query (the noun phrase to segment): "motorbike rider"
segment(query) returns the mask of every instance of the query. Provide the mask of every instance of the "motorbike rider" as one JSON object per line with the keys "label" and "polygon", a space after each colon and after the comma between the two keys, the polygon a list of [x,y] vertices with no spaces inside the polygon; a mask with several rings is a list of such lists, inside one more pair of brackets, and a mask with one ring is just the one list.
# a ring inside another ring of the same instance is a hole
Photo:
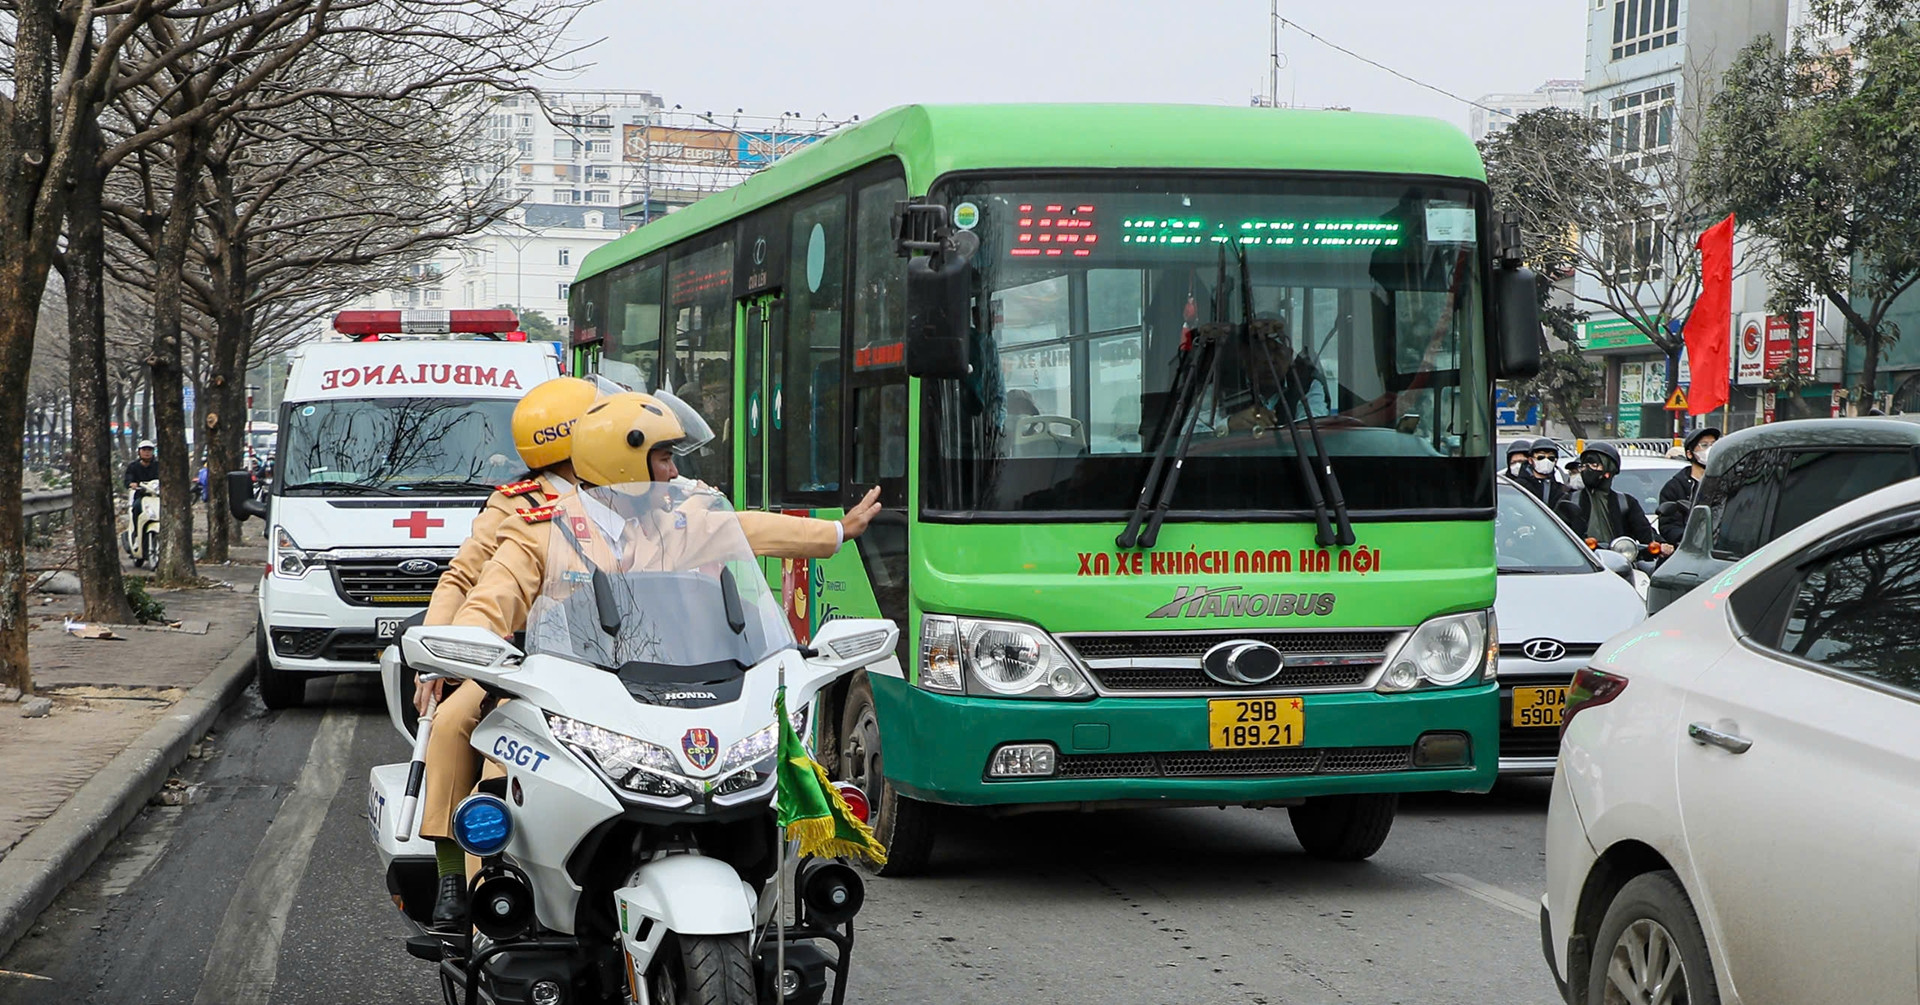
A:
{"label": "motorbike rider", "polygon": [[1506,475],[1517,480],[1525,477],[1532,463],[1532,441],[1525,439],[1518,439],[1509,445],[1506,455]]}
{"label": "motorbike rider", "polygon": [[144,483],[160,479],[160,474],[155,453],[155,444],[150,440],[142,440],[137,444],[136,459],[126,466],[123,482],[131,492],[130,519],[137,523],[140,513],[140,504],[145,492]]}
{"label": "motorbike rider", "polygon": [[1711,446],[1721,437],[1721,431],[1712,427],[1703,427],[1692,432],[1683,441],[1686,459],[1691,463],[1676,472],[1660,490],[1657,512],[1660,519],[1659,537],[1667,543],[1677,545],[1684,535],[1685,528],[1698,488],[1700,479],[1704,477]]}
{"label": "motorbike rider", "polygon": [[[517,513],[547,505],[572,486],[571,435],[573,424],[600,393],[592,382],[564,376],[534,385],[515,407],[511,427],[517,451],[528,470],[524,478],[497,487],[473,521],[470,534],[440,577],[422,621],[427,626],[447,625],[493,552],[500,526]],[[465,860],[451,833],[451,810],[472,790],[480,775],[478,757],[468,743],[480,719],[484,688],[465,681],[438,706],[428,744],[419,834],[434,843],[441,881],[433,919],[437,923],[457,923],[466,913]],[[445,680],[417,682],[413,701],[423,716],[430,702],[444,694]]]}
{"label": "motorbike rider", "polygon": [[[572,425],[569,437],[571,477],[544,506],[522,509],[497,521],[490,554],[454,606],[450,624],[484,626],[505,638],[525,629],[527,614],[542,585],[554,513],[582,500],[574,486],[669,482],[680,478],[671,448],[698,445],[712,435],[689,436],[688,429],[698,418],[673,396],[624,392],[600,398]],[[879,509],[877,487],[837,521],[755,512],[732,513],[755,555],[788,558],[824,558],[833,555],[845,541],[861,536]],[[490,762],[481,767],[468,739],[482,712],[477,699],[471,712],[462,712],[464,729],[441,722],[439,712],[429,744],[428,788],[424,794],[421,833],[442,840],[450,834],[451,811],[473,787],[475,779],[501,770]],[[466,915],[467,890],[464,869],[450,869],[458,850],[440,858],[441,881],[433,917],[435,924],[455,923]],[[456,763],[465,773],[434,773],[435,750],[440,761]],[[448,587],[449,598],[461,586]]]}
{"label": "motorbike rider", "polygon": [[1571,489],[1559,479],[1559,453],[1557,444],[1550,438],[1543,438],[1533,442],[1530,462],[1518,482],[1550,507],[1555,507],[1570,496]]}
{"label": "motorbike rider", "polygon": [[1643,546],[1653,543],[1654,532],[1638,500],[1634,496],[1611,489],[1611,482],[1622,466],[1617,448],[1608,443],[1589,443],[1578,457],[1580,486],[1556,506],[1556,511],[1575,533],[1605,545],[1620,536],[1631,537]]}

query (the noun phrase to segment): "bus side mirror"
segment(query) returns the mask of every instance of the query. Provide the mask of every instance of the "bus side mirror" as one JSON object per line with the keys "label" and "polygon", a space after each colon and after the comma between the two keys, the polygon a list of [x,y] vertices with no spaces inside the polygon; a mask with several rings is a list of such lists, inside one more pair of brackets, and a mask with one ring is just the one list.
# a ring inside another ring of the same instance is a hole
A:
{"label": "bus side mirror", "polygon": [[970,332],[970,268],[967,256],[946,253],[910,258],[907,271],[907,324],[905,363],[908,374],[913,377],[941,379],[965,377],[968,373],[968,339]]}
{"label": "bus side mirror", "polygon": [[1495,377],[1509,380],[1528,379],[1537,375],[1541,367],[1541,351],[1542,335],[1535,273],[1531,270],[1518,267],[1498,267],[1492,272],[1495,315],[1497,327]]}

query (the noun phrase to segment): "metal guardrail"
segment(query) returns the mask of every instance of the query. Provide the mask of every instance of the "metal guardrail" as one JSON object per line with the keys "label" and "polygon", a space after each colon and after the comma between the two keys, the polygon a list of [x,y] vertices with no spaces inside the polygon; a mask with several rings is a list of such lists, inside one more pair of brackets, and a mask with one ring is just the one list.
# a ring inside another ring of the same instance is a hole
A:
{"label": "metal guardrail", "polygon": [[68,512],[72,507],[73,490],[63,490],[22,494],[22,508],[24,521],[29,532],[34,531],[36,521]]}

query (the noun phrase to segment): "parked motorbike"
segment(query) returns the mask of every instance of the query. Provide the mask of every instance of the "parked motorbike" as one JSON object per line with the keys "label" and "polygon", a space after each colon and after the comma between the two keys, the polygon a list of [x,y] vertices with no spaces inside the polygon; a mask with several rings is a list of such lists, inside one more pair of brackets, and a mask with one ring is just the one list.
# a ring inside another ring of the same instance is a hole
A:
{"label": "parked motorbike", "polygon": [[394,725],[413,741],[410,670],[478,681],[495,700],[472,735],[472,746],[504,770],[455,808],[452,831],[463,848],[482,862],[470,888],[470,933],[428,930],[436,880],[432,844],[414,835],[407,762],[377,766],[370,775],[369,816],[393,900],[421,932],[406,943],[410,954],[435,963],[448,1005],[601,1002],[671,1005],[843,1001],[854,919],[864,898],[860,875],[840,859],[794,859],[774,820],[779,736],[774,697],[784,684],[794,730],[806,736],[811,703],[825,685],[856,670],[898,676],[897,627],[884,620],[835,620],[823,625],[809,648],[798,645],[724,497],[677,484],[588,490],[557,505],[542,591],[529,612],[522,648],[480,628],[408,628],[382,659],[383,682]]}
{"label": "parked motorbike", "polygon": [[129,511],[134,513],[121,537],[122,548],[131,556],[136,567],[149,567],[157,561],[160,520],[160,490],[158,480],[150,480],[134,487],[129,493]]}

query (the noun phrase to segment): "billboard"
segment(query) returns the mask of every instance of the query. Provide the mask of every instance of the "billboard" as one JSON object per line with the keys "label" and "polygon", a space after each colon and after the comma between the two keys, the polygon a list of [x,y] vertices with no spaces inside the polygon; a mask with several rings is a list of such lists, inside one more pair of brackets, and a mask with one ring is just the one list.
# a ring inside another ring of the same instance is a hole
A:
{"label": "billboard", "polygon": [[821,138],[816,134],[628,124],[623,126],[622,156],[625,161],[735,168],[758,168]]}
{"label": "billboard", "polygon": [[1799,370],[1810,377],[1815,371],[1815,321],[1813,311],[1798,312],[1797,336],[1791,331],[1786,316],[1757,313],[1741,314],[1735,333],[1736,384],[1764,384],[1769,374],[1784,366],[1797,349]]}

